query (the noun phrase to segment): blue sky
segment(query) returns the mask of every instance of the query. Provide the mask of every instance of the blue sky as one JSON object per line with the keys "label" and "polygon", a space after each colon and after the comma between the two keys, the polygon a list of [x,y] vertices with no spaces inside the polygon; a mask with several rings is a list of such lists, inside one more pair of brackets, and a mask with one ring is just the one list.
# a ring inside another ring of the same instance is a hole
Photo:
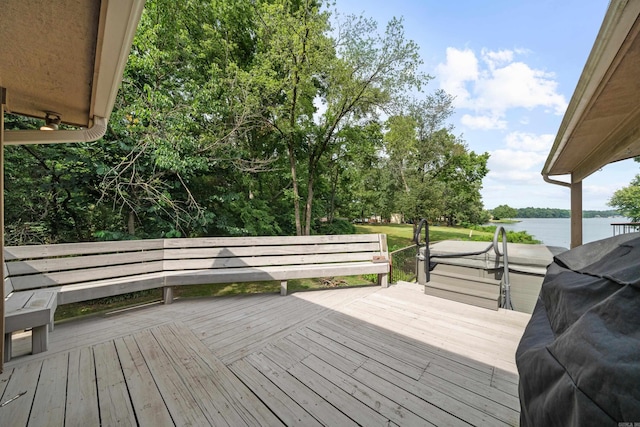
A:
{"label": "blue sky", "polygon": [[[435,77],[428,85],[427,92],[441,88],[455,96],[456,112],[451,120],[455,134],[462,137],[473,152],[490,152],[489,168],[490,172],[483,182],[482,194],[485,207],[490,209],[502,204],[514,207],[536,207],[569,208],[569,189],[543,182],[540,173],[606,12],[608,0],[392,0],[337,0],[336,7],[341,15],[360,14],[377,20],[381,32],[392,17],[404,17],[405,36],[420,45],[424,71]],[[639,164],[629,160],[608,166],[587,178],[583,184],[583,208],[587,210],[606,210],[608,201],[615,190],[627,185],[640,170]]]}

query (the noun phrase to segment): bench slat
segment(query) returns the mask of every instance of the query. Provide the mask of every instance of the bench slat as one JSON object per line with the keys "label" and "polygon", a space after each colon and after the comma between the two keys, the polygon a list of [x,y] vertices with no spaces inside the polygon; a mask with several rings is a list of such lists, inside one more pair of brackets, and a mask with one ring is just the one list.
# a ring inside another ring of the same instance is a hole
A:
{"label": "bench slat", "polygon": [[383,274],[388,273],[388,265],[381,263],[346,263],[342,264],[333,264],[298,266],[292,266],[288,268],[278,267],[240,268],[231,270],[227,269],[215,270],[200,270],[186,271],[174,274],[168,273],[165,280],[167,286],[190,285],[220,283],[232,283],[252,281],[286,280],[307,278],[341,276],[364,274]]}
{"label": "bench slat", "polygon": [[116,278],[76,284],[66,285],[61,288],[58,293],[58,304],[64,304],[73,303],[83,301],[88,301],[94,299],[114,296],[128,293],[160,288],[165,285],[165,274],[161,272],[142,274],[137,276]]}
{"label": "bench slat", "polygon": [[85,270],[76,270],[43,274],[38,274],[15,277],[12,281],[15,290],[23,290],[56,286],[113,278],[128,276],[133,276],[146,273],[162,272],[162,261],[152,261],[152,262],[87,269]]}
{"label": "bench slat", "polygon": [[312,236],[268,236],[246,237],[216,237],[181,239],[165,239],[165,249],[170,248],[220,247],[225,248],[248,246],[298,245],[311,244],[379,242],[379,234],[355,234],[353,235],[334,235]]}
{"label": "bench slat", "polygon": [[5,300],[5,313],[10,313],[22,309],[33,295],[34,291],[28,291],[26,292],[15,292],[12,296]]}
{"label": "bench slat", "polygon": [[147,240],[112,241],[100,242],[68,243],[63,244],[12,246],[5,248],[5,260],[42,258],[105,253],[124,252],[132,252],[144,250],[163,249],[164,245],[163,239],[151,239]]}
{"label": "bench slat", "polygon": [[320,254],[333,253],[364,252],[369,252],[378,254],[380,251],[380,245],[376,242],[365,242],[365,243],[298,245],[281,245],[259,246],[229,247],[207,247],[187,248],[165,249],[164,254],[164,260],[179,259],[212,258],[216,257],[249,256],[286,255]]}
{"label": "bench slat", "polygon": [[373,257],[372,252],[366,252],[362,253],[344,253],[308,255],[274,256],[236,257],[201,259],[196,259],[168,260],[164,262],[164,270],[174,270],[211,269],[251,267],[270,266],[284,266],[314,264],[326,264],[350,262],[363,261],[371,261]]}
{"label": "bench slat", "polygon": [[41,290],[32,292],[18,292],[13,294],[6,302],[5,333],[8,333],[31,327],[46,325],[52,321],[53,312],[57,306],[57,293],[53,291],[44,291]]}
{"label": "bench slat", "polygon": [[3,284],[4,290],[4,298],[6,298],[12,291],[13,293],[13,287],[12,283],[6,263],[4,263],[3,273],[4,279],[3,277],[4,286]]}
{"label": "bench slat", "polygon": [[163,250],[146,250],[144,251],[112,254],[80,256],[57,258],[40,259],[21,261],[13,261],[6,263],[12,277],[31,274],[80,269],[84,269],[107,266],[114,266],[146,262],[151,261],[161,261],[163,258]]}

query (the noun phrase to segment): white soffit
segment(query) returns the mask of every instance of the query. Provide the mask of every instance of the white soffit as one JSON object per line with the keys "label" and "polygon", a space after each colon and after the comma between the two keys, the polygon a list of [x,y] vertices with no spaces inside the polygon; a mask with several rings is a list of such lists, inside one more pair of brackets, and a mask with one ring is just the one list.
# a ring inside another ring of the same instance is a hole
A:
{"label": "white soffit", "polygon": [[[43,2],[39,0],[1,0],[0,5],[0,87],[6,88],[7,112],[44,119],[47,110],[58,113],[63,123],[85,128],[105,127],[112,110],[134,36],[144,5],[144,0],[57,0],[53,2]],[[5,131],[6,143],[71,142],[66,140],[85,140],[86,135],[77,137],[69,132],[65,135],[60,131]]]}
{"label": "white soffit", "polygon": [[572,174],[572,182],[578,182],[607,164],[640,155],[640,77],[640,0],[611,0],[600,30],[564,117],[555,141],[542,172],[544,176]]}

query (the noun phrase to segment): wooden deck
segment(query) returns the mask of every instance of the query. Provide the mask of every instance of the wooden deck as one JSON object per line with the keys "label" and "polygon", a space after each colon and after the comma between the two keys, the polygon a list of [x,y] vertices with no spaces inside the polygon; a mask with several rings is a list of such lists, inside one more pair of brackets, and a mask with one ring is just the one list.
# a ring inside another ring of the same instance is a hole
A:
{"label": "wooden deck", "polygon": [[59,324],[51,334],[49,352],[14,358],[0,375],[0,403],[26,392],[0,409],[0,425],[84,425],[223,426],[329,425],[333,426],[518,425],[519,409],[514,352],[530,315],[502,310],[493,311],[427,296],[416,285],[402,284],[388,288],[370,287],[297,293],[286,297],[263,295],[177,301],[170,305],[156,305],[107,316]]}

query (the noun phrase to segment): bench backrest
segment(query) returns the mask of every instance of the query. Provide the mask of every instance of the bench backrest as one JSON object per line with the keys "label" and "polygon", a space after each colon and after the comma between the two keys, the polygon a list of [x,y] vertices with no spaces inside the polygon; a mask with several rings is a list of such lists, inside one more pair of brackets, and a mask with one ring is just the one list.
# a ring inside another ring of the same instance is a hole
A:
{"label": "bench backrest", "polygon": [[207,269],[324,264],[351,262],[355,263],[379,261],[385,262],[389,259],[385,234],[356,234],[355,235],[299,236],[223,237],[99,242],[5,247],[5,297],[9,292],[44,288],[138,275],[149,273]]}
{"label": "bench backrest", "polygon": [[6,298],[9,294],[13,292],[13,287],[11,282],[11,278],[9,275],[7,267],[5,261],[3,271],[4,293],[4,298]]}
{"label": "bench backrest", "polygon": [[375,260],[389,260],[385,234],[356,234],[354,235],[288,236],[233,237],[227,238],[221,237],[182,239],[165,239],[164,271],[173,271],[225,268],[260,267],[314,264],[326,264],[342,262],[371,262]]}
{"label": "bench backrest", "polygon": [[108,279],[162,271],[163,249],[163,239],[148,240],[118,241],[5,247],[5,260],[12,287],[17,291],[32,289],[44,288],[103,279]]}

